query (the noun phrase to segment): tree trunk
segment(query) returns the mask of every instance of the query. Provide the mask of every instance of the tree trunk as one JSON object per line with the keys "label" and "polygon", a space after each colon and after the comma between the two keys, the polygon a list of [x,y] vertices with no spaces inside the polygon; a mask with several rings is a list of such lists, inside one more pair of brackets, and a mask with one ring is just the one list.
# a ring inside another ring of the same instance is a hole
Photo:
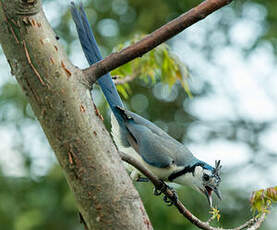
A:
{"label": "tree trunk", "polygon": [[152,227],[139,196],[132,184],[122,164],[116,149],[93,104],[90,92],[90,87],[83,83],[84,75],[82,71],[71,64],[60,45],[55,39],[55,35],[45,17],[39,0],[0,0],[0,42],[11,68],[11,71],[26,94],[34,112],[39,121],[62,168],[69,185],[77,200],[79,210],[83,217],[88,229],[152,229]]}

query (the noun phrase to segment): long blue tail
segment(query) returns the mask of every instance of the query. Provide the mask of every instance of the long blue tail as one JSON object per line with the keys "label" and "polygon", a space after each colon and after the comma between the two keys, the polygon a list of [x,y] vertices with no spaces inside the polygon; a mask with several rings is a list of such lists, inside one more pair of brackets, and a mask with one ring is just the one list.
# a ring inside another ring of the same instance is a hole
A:
{"label": "long blue tail", "polygon": [[[82,5],[80,5],[79,10],[73,2],[71,2],[71,13],[76,26],[80,42],[85,55],[88,62],[91,65],[103,59],[102,57],[94,36],[92,30],[90,26],[85,12]],[[124,107],[123,103],[118,93],[114,83],[109,73],[105,74],[105,75],[98,79],[98,82],[115,116],[120,124],[123,120],[115,106]]]}

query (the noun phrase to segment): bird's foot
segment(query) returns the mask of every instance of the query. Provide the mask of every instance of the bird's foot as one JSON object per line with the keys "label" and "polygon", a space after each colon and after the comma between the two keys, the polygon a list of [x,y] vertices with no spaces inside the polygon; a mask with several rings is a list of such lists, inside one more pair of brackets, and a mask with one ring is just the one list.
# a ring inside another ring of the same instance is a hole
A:
{"label": "bird's foot", "polygon": [[172,206],[172,205],[177,203],[178,199],[178,195],[175,189],[169,186],[166,187],[173,193],[171,194],[173,194],[171,198],[170,198],[165,195],[163,198],[164,202],[167,203],[168,206]]}
{"label": "bird's foot", "polygon": [[165,192],[168,186],[167,185],[163,180],[160,180],[161,184],[159,187],[158,189],[158,187],[154,187],[153,193],[155,196],[159,196],[164,192]]}
{"label": "bird's foot", "polygon": [[160,196],[162,193],[163,192],[155,187],[153,191],[153,194],[156,196]]}
{"label": "bird's foot", "polygon": [[168,188],[172,193],[173,195],[170,197],[169,197],[165,195],[164,195],[163,199],[165,203],[167,203],[168,206],[171,206],[177,202],[178,198],[177,192],[171,187],[167,185],[167,184],[162,181],[162,187],[160,188],[156,188],[155,186],[154,191],[154,195],[158,196],[165,192]]}

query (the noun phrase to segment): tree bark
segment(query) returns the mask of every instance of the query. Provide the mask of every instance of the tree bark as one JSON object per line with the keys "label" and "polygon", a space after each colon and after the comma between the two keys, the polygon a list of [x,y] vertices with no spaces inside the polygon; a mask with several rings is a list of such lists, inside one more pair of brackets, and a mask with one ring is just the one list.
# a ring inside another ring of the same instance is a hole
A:
{"label": "tree bark", "polygon": [[76,198],[79,210],[83,217],[88,229],[153,229],[138,194],[134,187],[121,162],[119,155],[94,106],[88,86],[82,83],[84,76],[83,72],[71,64],[57,40],[54,33],[46,19],[39,0],[12,0],[6,1],[0,0],[0,42],[11,68],[12,73],[27,96],[34,112],[39,121],[58,160],[63,170],[68,183]]}

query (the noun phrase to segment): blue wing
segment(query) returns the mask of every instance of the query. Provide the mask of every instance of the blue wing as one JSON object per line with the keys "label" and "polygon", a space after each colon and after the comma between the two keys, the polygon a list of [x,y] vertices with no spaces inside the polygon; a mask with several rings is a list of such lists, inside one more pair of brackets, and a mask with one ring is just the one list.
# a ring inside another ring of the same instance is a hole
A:
{"label": "blue wing", "polygon": [[175,163],[178,166],[186,166],[190,164],[193,164],[198,161],[186,147],[182,144],[174,139],[161,129],[151,122],[136,114],[118,107],[117,108],[125,121],[125,125],[128,131],[128,139],[129,143],[141,156],[147,163],[153,166],[161,168],[165,168]]}

